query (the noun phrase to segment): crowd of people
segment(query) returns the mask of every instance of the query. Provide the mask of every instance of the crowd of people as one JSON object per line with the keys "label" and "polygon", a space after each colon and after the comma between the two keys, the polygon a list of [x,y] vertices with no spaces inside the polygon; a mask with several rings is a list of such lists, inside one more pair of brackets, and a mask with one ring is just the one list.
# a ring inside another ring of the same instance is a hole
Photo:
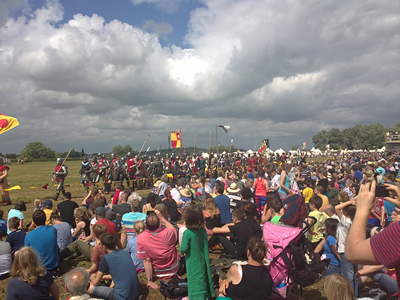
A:
{"label": "crowd of people", "polygon": [[[260,159],[246,163],[244,167],[235,163],[212,165],[203,158],[205,165],[191,171],[190,176],[169,176],[169,170],[164,168],[147,197],[140,197],[133,185],[125,189],[121,178],[114,180],[114,192],[109,181],[102,191],[97,185],[90,186],[87,197],[76,203],[62,185],[58,192],[63,192],[63,200],[55,206],[54,199],[36,199],[31,224],[25,221],[26,206],[24,201],[17,202],[0,225],[0,279],[13,278],[8,282],[7,299],[60,299],[59,290],[53,279],[63,276],[70,299],[145,299],[139,283],[138,274],[144,273],[148,289],[160,289],[160,283],[175,277],[187,277],[188,299],[274,299],[283,282],[278,282],[271,269],[273,263],[267,243],[266,224],[286,227],[287,200],[299,194],[297,202],[308,212],[304,219],[307,228],[305,236],[311,248],[309,254],[314,254],[327,263],[320,275],[326,277],[324,287],[328,300],[353,299],[364,296],[363,283],[371,280],[376,282],[375,293],[397,297],[400,285],[400,168],[400,153],[358,153],[353,156],[332,157],[320,162],[307,162],[305,155],[293,161]],[[90,268],[60,269],[60,261],[77,259],[80,255],[91,261]],[[216,272],[210,257],[230,262],[223,277]],[[61,179],[67,170],[59,159],[55,173],[56,180]]]}

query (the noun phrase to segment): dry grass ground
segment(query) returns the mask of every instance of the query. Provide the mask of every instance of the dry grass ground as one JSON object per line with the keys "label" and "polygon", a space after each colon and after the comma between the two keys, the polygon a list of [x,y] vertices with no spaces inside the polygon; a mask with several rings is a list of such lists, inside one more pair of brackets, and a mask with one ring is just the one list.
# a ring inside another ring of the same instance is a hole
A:
{"label": "dry grass ground", "polygon": [[[50,182],[53,170],[55,166],[54,162],[40,162],[36,163],[31,163],[24,165],[10,165],[9,179],[12,186],[19,185],[23,189],[19,191],[10,191],[11,199],[14,204],[19,200],[23,200],[27,205],[27,210],[25,213],[25,223],[31,222],[32,213],[34,208],[33,202],[35,198],[48,199],[53,197],[55,193],[55,187],[50,187],[46,190],[41,188],[45,184]],[[70,171],[65,183],[71,185],[65,189],[71,193],[74,200],[80,205],[85,196],[84,188],[76,184],[79,180],[79,176],[80,162],[77,161],[67,162]],[[306,288],[303,292],[303,297],[309,300],[326,299],[323,290],[323,281],[321,281],[311,287]],[[61,268],[65,271],[78,266],[88,268],[91,263],[81,257],[74,260],[65,261],[61,263]],[[146,281],[144,273],[138,275],[141,282],[142,294],[147,295],[149,299],[164,299],[157,290],[149,290],[145,284]],[[0,281],[0,299],[5,299],[6,295],[8,279]],[[65,290],[62,278],[58,278],[56,282],[60,289],[62,299],[68,296]],[[5,213],[4,218],[7,218],[7,214],[10,209],[14,207],[13,205],[9,205],[0,207]],[[138,191],[142,196],[148,194],[149,190]],[[216,258],[214,254],[211,258]],[[37,187],[32,190],[31,187]]]}

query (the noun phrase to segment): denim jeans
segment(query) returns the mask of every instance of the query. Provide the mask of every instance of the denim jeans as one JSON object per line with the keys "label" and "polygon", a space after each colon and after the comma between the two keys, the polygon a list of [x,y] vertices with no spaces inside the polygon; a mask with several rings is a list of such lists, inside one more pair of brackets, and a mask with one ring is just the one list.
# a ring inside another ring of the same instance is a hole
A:
{"label": "denim jeans", "polygon": [[354,290],[354,294],[357,299],[358,293],[358,278],[357,280],[358,265],[354,265],[347,261],[344,253],[340,253],[341,261],[341,274],[348,278]]}
{"label": "denim jeans", "polygon": [[341,268],[337,266],[333,265],[330,264],[328,267],[327,271],[324,273],[324,277],[326,277],[332,274],[341,274]]}
{"label": "denim jeans", "polygon": [[377,282],[381,288],[385,291],[390,295],[394,294],[398,292],[398,288],[397,281],[391,277],[382,270],[381,271],[374,273],[371,277],[371,279]]}
{"label": "denim jeans", "polygon": [[92,290],[92,292],[91,296],[97,298],[99,298],[107,300],[115,300],[114,292],[114,288],[111,288],[103,286],[94,286]]}

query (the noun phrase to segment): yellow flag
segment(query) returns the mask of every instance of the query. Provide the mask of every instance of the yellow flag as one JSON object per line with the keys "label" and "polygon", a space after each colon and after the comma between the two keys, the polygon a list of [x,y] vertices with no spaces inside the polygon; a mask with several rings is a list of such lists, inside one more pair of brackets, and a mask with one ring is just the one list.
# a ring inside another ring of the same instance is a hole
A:
{"label": "yellow flag", "polygon": [[16,118],[7,116],[0,114],[0,134],[1,134],[19,125],[19,123],[17,119]]}

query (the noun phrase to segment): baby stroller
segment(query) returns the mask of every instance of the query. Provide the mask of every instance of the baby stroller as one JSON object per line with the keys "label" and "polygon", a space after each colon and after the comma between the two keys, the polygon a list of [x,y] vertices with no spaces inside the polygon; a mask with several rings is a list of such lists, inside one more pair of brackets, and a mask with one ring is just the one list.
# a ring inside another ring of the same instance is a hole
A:
{"label": "baby stroller", "polygon": [[[319,261],[319,256],[314,255],[311,244],[305,236],[305,234],[315,223],[309,224],[306,221],[303,228],[289,226],[277,223],[267,222],[264,225],[264,240],[268,246],[267,257],[270,261],[270,271],[274,284],[271,299],[286,299],[291,294],[296,293],[298,285],[300,288],[300,297],[302,294],[302,288],[310,285],[320,280],[323,274],[326,270],[329,264],[329,260]],[[309,259],[305,256],[308,252]]]}

